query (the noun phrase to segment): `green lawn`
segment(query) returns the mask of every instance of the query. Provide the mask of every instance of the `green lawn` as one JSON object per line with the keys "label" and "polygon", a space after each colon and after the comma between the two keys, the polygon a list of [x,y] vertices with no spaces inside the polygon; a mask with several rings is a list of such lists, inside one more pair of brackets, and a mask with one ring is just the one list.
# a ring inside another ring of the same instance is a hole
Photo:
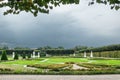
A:
{"label": "green lawn", "polygon": [[[44,65],[46,65],[55,66],[53,65],[57,66],[54,64],[64,64],[66,62],[73,62],[77,64],[82,64],[84,65],[82,66],[87,65],[83,63],[87,63],[88,68],[90,63],[90,65],[92,64],[96,64],[101,65],[101,63],[104,67],[104,65],[108,65],[117,66],[117,70],[116,68],[118,74],[119,72],[120,74],[120,60],[115,60],[113,59],[111,60],[112,59],[104,60],[105,59],[101,60],[97,59],[81,58],[59,58],[61,57],[57,58],[59,57],[54,58],[56,57],[52,57],[50,58],[41,58],[37,59],[25,60],[13,60],[0,62],[0,69],[3,68],[5,68],[4,71],[7,67],[7,69],[11,69],[15,71],[12,73],[42,73],[42,69],[40,68],[37,69],[37,71],[23,66],[30,65],[35,65],[44,67]],[[82,74],[84,73],[87,74],[89,73],[90,75],[90,71],[84,72],[82,71],[74,71],[75,74],[79,74],[78,73]],[[98,74],[96,73],[100,72],[100,75],[102,70],[97,69],[100,71],[98,71],[93,70],[92,74]],[[72,72],[68,70],[68,72],[64,74],[73,74]],[[114,71],[113,72],[108,72],[111,73],[115,73],[114,68],[110,70]],[[52,74],[55,72],[52,72],[48,74]],[[61,74],[64,72],[65,72],[67,71],[63,71]],[[107,67],[104,68],[108,69]],[[8,71],[11,73],[13,72]],[[93,67],[95,66],[93,65],[92,65]],[[75,72],[79,72],[77,73]]]}
{"label": "green lawn", "polygon": [[7,64],[5,65],[9,64],[13,65],[12,64],[14,65],[16,64],[23,65],[34,64],[41,63],[39,62],[45,59],[34,59],[32,60],[19,60],[11,61],[1,62],[0,64]]}
{"label": "green lawn", "polygon": [[75,63],[84,62],[88,62],[88,59],[82,58],[43,58],[47,60],[48,61],[43,62],[39,62],[42,64],[59,64],[67,62],[77,62]]}
{"label": "green lawn", "polygon": [[101,64],[114,65],[120,65],[120,60],[92,60],[93,62],[91,63]]}
{"label": "green lawn", "polygon": [[1,62],[0,64],[18,64],[22,65],[35,64],[59,64],[63,63],[68,62],[83,63],[89,63],[102,64],[115,65],[120,65],[120,60],[90,60],[87,58],[40,58],[40,59],[26,60],[17,60],[13,61]]}

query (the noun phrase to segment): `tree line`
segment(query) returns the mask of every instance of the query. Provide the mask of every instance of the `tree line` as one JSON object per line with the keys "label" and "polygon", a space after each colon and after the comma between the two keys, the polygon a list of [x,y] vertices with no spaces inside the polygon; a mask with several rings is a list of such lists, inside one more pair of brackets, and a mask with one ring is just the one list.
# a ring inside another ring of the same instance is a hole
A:
{"label": "tree line", "polygon": [[106,46],[98,47],[88,47],[85,49],[80,49],[79,52],[84,52],[84,51],[88,52],[91,51],[98,52],[111,51],[119,51],[120,49],[120,44],[115,44]]}

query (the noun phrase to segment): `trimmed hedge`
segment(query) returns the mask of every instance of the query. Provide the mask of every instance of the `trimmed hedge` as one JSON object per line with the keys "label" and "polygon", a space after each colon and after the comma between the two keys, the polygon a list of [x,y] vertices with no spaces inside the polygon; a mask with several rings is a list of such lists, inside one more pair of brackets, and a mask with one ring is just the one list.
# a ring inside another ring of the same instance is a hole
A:
{"label": "trimmed hedge", "polygon": [[49,49],[45,51],[47,52],[46,53],[53,56],[62,56],[69,55],[74,53],[74,50],[70,49],[66,50],[68,49],[64,50],[66,49]]}

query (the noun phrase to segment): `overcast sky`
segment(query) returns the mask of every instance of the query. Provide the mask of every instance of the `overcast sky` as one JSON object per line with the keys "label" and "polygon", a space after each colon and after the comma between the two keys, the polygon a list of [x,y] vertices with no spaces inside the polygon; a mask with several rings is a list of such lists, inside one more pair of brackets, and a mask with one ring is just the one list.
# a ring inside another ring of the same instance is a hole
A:
{"label": "overcast sky", "polygon": [[66,5],[59,7],[57,7],[52,10],[51,10],[49,14],[45,14],[39,13],[40,14],[36,17],[35,18],[32,14],[23,12],[18,15],[11,15],[3,16],[2,12],[6,9],[0,9],[0,44],[6,44],[10,46],[11,47],[21,46],[22,47],[30,47],[34,48],[37,47],[46,46],[48,45],[54,47],[63,46],[67,48],[71,48],[77,45],[96,46],[100,46],[112,44],[119,44],[120,42],[120,10],[116,11],[117,10],[111,10],[109,6],[101,5],[95,4],[97,5],[88,6],[88,2],[84,1],[81,1],[79,5]]}

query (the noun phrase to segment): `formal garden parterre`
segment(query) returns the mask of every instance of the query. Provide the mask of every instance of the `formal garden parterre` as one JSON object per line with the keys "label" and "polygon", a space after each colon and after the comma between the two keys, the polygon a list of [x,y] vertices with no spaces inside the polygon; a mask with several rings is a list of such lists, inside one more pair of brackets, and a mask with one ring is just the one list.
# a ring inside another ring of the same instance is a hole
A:
{"label": "formal garden parterre", "polygon": [[[73,53],[72,50],[67,52],[69,52],[69,53],[65,55],[62,54],[60,55],[61,52],[63,52],[63,50],[61,51],[59,51],[59,56],[57,55],[51,55],[44,52],[33,51],[32,53],[29,52],[28,54],[24,52],[22,54],[16,53],[18,52],[7,53],[7,51],[3,50],[2,52],[0,64],[0,73],[3,74],[59,74],[64,75],[62,74],[69,75],[79,75],[90,74],[120,74],[120,59],[118,58],[100,57],[95,57],[93,56],[97,53],[92,52],[88,53],[80,53],[84,55],[81,56],[78,54]],[[56,51],[51,50],[54,52]],[[63,53],[65,54],[65,52]]]}

